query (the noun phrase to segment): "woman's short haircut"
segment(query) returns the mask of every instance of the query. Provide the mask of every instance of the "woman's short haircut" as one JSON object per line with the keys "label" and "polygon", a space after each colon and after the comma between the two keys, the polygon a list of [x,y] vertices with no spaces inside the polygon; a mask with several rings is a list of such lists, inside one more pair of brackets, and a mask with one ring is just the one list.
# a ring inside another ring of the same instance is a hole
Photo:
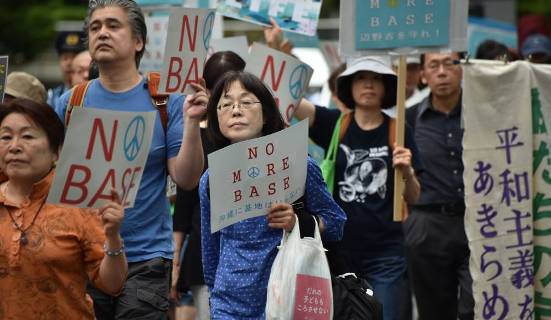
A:
{"label": "woman's short haircut", "polygon": [[217,83],[212,91],[207,107],[207,119],[209,124],[207,128],[208,136],[217,148],[224,147],[231,144],[229,140],[223,136],[220,130],[218,119],[218,111],[217,109],[220,98],[223,94],[227,93],[233,83],[239,82],[243,88],[257,97],[261,104],[264,124],[262,128],[262,136],[268,135],[284,129],[285,125],[284,121],[279,111],[272,93],[260,79],[249,73],[241,71],[231,71],[224,74]]}
{"label": "woman's short haircut", "polygon": [[29,119],[38,127],[45,131],[49,144],[50,150],[54,153],[58,153],[63,143],[65,135],[65,129],[63,124],[53,109],[47,103],[39,103],[28,99],[20,98],[16,98],[7,103],[0,104],[0,124],[9,115],[13,113],[21,114]]}
{"label": "woman's short haircut", "polygon": [[203,76],[205,80],[207,89],[212,90],[216,84],[216,83],[226,72],[233,71],[240,71],[244,70],[246,63],[241,57],[232,51],[219,51],[210,56],[206,62],[204,67]]}

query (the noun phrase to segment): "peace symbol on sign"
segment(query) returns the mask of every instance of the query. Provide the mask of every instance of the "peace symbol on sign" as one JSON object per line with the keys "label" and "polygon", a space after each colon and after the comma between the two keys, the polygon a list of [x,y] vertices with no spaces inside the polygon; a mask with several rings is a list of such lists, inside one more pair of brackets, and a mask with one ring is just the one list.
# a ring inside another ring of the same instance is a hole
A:
{"label": "peace symbol on sign", "polygon": [[249,177],[254,178],[258,177],[260,174],[260,169],[257,167],[252,167],[248,169],[247,173]]}
{"label": "peace symbol on sign", "polygon": [[295,99],[300,99],[303,93],[303,91],[307,82],[308,71],[305,65],[301,64],[295,68],[291,74],[289,85],[289,89],[291,96]]}
{"label": "peace symbol on sign", "polygon": [[206,16],[205,21],[203,27],[203,40],[205,48],[206,49],[208,50],[210,39],[212,35],[212,32],[214,20],[215,15],[213,11]]}
{"label": "peace symbol on sign", "polygon": [[138,155],[140,150],[143,143],[145,131],[145,119],[141,116],[136,116],[130,123],[126,130],[124,140],[124,148],[125,156],[128,161],[133,161]]}

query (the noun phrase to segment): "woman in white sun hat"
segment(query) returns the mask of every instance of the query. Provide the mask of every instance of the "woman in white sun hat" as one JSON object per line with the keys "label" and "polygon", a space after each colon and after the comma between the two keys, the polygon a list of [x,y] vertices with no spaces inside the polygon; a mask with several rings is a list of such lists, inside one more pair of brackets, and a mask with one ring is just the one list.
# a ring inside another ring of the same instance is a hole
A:
{"label": "woman in white sun hat", "polygon": [[[406,266],[402,226],[400,222],[393,222],[394,168],[400,169],[403,174],[405,187],[402,195],[408,204],[414,203],[419,196],[420,188],[416,175],[421,166],[410,130],[406,130],[406,147],[399,147],[390,141],[396,140],[390,134],[395,125],[393,120],[381,111],[396,104],[397,77],[384,60],[377,57],[361,57],[351,62],[337,80],[337,96],[352,111],[341,120],[341,127],[336,157],[333,195],[336,201],[347,214],[348,220],[345,225],[343,240],[337,243],[327,244],[329,248],[337,251],[346,262],[346,270],[331,270],[335,273],[350,271],[366,279],[373,286],[375,295],[383,304],[384,320],[398,319],[401,293],[400,289],[405,274]],[[309,118],[310,138],[327,151],[332,139],[333,133],[341,115],[340,111],[317,106],[303,99],[294,115],[300,119]]]}

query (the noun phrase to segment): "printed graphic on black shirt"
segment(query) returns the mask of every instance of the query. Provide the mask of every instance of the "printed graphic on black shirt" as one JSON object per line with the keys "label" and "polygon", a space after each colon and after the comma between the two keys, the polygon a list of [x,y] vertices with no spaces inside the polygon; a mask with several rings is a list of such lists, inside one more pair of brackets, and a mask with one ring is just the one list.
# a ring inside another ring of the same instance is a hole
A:
{"label": "printed graphic on black shirt", "polygon": [[361,149],[354,150],[343,144],[339,144],[346,157],[347,162],[344,174],[344,181],[338,182],[340,199],[344,202],[352,202],[365,203],[367,196],[377,194],[381,199],[385,199],[387,190],[386,185],[388,173],[387,165],[385,158],[389,156],[389,146],[375,147],[367,150]]}

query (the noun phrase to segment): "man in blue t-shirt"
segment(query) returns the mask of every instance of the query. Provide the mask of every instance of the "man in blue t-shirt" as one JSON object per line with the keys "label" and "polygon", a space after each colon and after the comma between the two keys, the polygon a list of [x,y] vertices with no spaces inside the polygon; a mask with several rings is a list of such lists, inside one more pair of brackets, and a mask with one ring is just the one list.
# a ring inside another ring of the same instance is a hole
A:
{"label": "man in blue t-shirt", "polygon": [[[165,319],[168,306],[169,281],[171,262],[173,256],[172,223],[165,191],[167,172],[182,189],[191,189],[197,184],[203,169],[203,155],[199,131],[199,121],[207,101],[206,95],[202,91],[188,97],[185,102],[185,118],[182,111],[184,96],[170,95],[167,106],[168,120],[165,133],[161,119],[157,116],[152,142],[134,207],[126,210],[125,220],[120,230],[129,265],[127,282],[121,295],[114,297],[107,296],[91,287],[89,291],[93,299],[97,319]],[[90,9],[85,22],[85,28],[88,34],[90,52],[99,69],[99,78],[91,81],[83,100],[83,106],[122,111],[147,111],[156,110],[147,87],[147,81],[138,73],[138,65],[144,51],[147,32],[143,14],[135,2],[130,0],[107,1],[100,0]],[[67,91],[56,106],[56,111],[63,121],[70,95]],[[116,251],[121,248],[105,248],[109,251]]]}

